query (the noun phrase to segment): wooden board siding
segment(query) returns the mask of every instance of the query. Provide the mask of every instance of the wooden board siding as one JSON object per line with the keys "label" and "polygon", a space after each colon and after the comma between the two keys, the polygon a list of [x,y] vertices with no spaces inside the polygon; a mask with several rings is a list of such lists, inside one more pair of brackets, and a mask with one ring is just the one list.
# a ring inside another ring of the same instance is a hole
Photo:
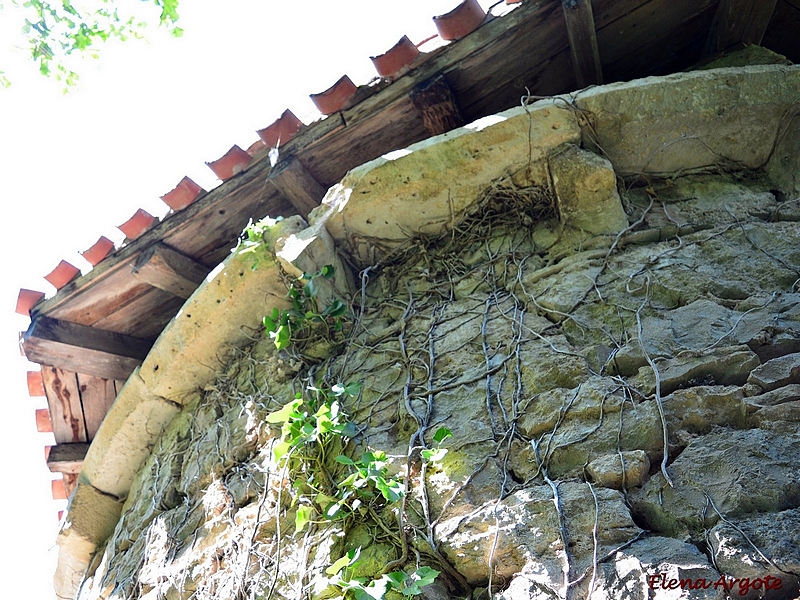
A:
{"label": "wooden board siding", "polygon": [[66,443],[88,442],[84,419],[83,408],[81,404],[77,375],[73,372],[66,371],[55,367],[43,366],[42,370],[55,440],[57,444]]}

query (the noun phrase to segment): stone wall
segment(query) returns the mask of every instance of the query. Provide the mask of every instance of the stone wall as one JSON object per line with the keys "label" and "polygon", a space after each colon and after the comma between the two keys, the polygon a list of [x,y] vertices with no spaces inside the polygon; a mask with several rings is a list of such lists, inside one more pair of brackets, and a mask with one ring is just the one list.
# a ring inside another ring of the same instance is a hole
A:
{"label": "stone wall", "polygon": [[[607,86],[511,110],[484,124],[427,140],[396,160],[380,159],[355,170],[330,192],[307,226],[294,218],[269,229],[264,251],[237,255],[187,303],[118,399],[90,452],[63,528],[57,588],[61,596],[87,599],[330,598],[344,593],[325,569],[359,547],[359,562],[345,574],[367,578],[358,594],[387,571],[415,576],[424,565],[441,573],[421,590],[421,598],[796,598],[800,576],[800,158],[800,69],[782,65],[706,71]],[[299,338],[280,351],[259,326],[262,315],[285,305],[285,283],[328,264],[336,266],[336,277],[320,282],[319,306],[338,296],[353,307],[341,334],[329,330],[322,338]],[[273,454],[282,432],[273,415],[300,393],[307,406],[331,396],[334,386],[356,382],[358,393],[337,395],[353,429],[322,448],[311,439],[288,466]],[[354,467],[334,460],[336,453],[358,460],[367,449],[389,456],[387,477],[406,492],[398,502],[366,494],[335,518],[325,515]],[[450,430],[442,460],[424,460],[441,426]],[[313,521],[295,532],[298,510]]]}

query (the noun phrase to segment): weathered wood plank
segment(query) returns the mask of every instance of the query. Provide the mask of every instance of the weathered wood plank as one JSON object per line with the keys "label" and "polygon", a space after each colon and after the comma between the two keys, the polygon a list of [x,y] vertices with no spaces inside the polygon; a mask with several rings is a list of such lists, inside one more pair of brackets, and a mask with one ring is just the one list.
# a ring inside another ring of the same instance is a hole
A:
{"label": "weathered wood plank", "polygon": [[578,89],[591,85],[603,84],[602,69],[597,41],[591,0],[562,0],[562,6],[575,74]]}
{"label": "weathered wood plank", "polygon": [[328,189],[317,181],[297,158],[291,156],[278,164],[269,175],[269,180],[291,203],[300,215],[307,219],[309,212],[318,206]]}
{"label": "weathered wood plank", "polygon": [[76,373],[70,371],[50,366],[42,366],[42,371],[51,419],[54,437],[57,444],[88,442]]}
{"label": "weathered wood plank", "polygon": [[800,0],[779,0],[772,18],[762,41],[762,45],[780,54],[784,55],[795,64],[800,63],[800,36],[796,34],[800,27]]}
{"label": "weathered wood plank", "polygon": [[184,299],[159,289],[147,286],[148,291],[93,324],[92,327],[147,339],[156,339],[160,333],[184,303]]}
{"label": "weathered wood plank", "polygon": [[[717,0],[651,0],[597,31],[598,46],[602,49],[603,72],[607,82],[630,78],[633,72],[641,76],[657,70],[653,68],[653,61],[664,63],[675,62],[674,55],[679,49],[693,41],[701,31],[707,31]],[[646,26],[649,23],[658,23],[657,32]]]}
{"label": "weathered wood plank", "polygon": [[66,473],[62,474],[64,487],[66,491],[67,499],[71,497],[77,485],[78,474]]}
{"label": "weathered wood plank", "polygon": [[34,318],[24,337],[22,345],[28,360],[70,371],[83,373],[109,379],[127,378],[134,369],[143,361],[152,345],[151,341],[42,316]]}
{"label": "weathered wood plank", "polygon": [[708,38],[706,46],[706,54],[721,52],[738,43],[753,44],[760,44],[775,9],[777,0],[720,0]]}
{"label": "weathered wood plank", "polygon": [[78,384],[88,440],[93,440],[101,424],[117,395],[114,380],[106,379],[78,373]]}
{"label": "weathered wood plank", "polygon": [[457,128],[463,126],[465,123],[452,90],[445,77],[441,76],[419,85],[412,90],[410,97],[412,104],[419,114],[426,131],[431,135],[438,135]]}
{"label": "weathered wood plank", "polygon": [[140,253],[133,267],[132,272],[134,278],[184,299],[188,298],[203,281],[210,270],[205,266],[161,243],[156,243]]}
{"label": "weathered wood plank", "polygon": [[89,443],[65,443],[50,447],[49,454],[47,460],[47,466],[51,472],[57,472],[67,474],[79,474],[87,451],[89,447]]}

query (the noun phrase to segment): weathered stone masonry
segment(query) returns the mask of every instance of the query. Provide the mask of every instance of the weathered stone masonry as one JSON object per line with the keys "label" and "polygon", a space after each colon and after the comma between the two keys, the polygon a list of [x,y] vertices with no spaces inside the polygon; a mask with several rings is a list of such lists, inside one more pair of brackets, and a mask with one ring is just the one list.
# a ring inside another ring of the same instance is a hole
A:
{"label": "weathered stone masonry", "polygon": [[[795,598],[800,576],[800,180],[800,69],[768,66],[698,72],[601,87],[507,111],[485,127],[466,128],[420,143],[399,159],[374,161],[349,173],[305,224],[295,217],[277,224],[268,240],[280,263],[262,259],[254,270],[251,255],[234,255],[187,302],[117,399],[89,452],[62,531],[57,590],[63,598],[291,598],[331,596],[319,584],[325,568],[349,549],[362,547],[362,575],[371,576],[402,556],[407,570],[426,564],[443,572],[422,594],[427,598],[538,598]],[[360,380],[363,392],[345,407],[360,430],[352,444],[386,451],[410,485],[401,536],[396,507],[371,520],[319,524],[310,534],[294,536],[292,491],[269,453],[278,430],[264,422],[312,378],[323,385]],[[276,349],[260,332],[261,316],[286,302],[282,276],[316,271],[325,264],[335,264],[338,276],[322,295],[352,299],[354,317],[349,341],[317,365]],[[442,424],[454,432],[440,467],[422,466],[418,451]]]}

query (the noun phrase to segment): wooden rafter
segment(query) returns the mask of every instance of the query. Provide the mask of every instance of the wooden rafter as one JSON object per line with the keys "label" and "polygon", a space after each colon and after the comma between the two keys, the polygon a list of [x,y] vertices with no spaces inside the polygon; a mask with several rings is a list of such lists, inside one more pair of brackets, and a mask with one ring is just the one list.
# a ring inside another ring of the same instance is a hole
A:
{"label": "wooden rafter", "polygon": [[570,47],[570,51],[574,68],[577,86],[579,88],[603,83],[603,77],[591,0],[562,0],[562,6]]}
{"label": "wooden rafter", "polygon": [[277,165],[269,175],[269,179],[275,187],[297,210],[300,215],[307,219],[309,212],[317,207],[328,190],[314,178],[297,158],[289,157]]}
{"label": "wooden rafter", "polygon": [[[152,345],[151,341],[38,315],[34,318],[22,341],[22,345],[26,356],[29,360],[44,365],[54,366],[74,373],[78,372],[106,379],[127,379],[134,369],[143,361]],[[45,379],[45,388],[49,388]]]}
{"label": "wooden rafter", "polygon": [[89,443],[69,443],[65,444],[59,444],[50,448],[49,454],[47,460],[47,466],[51,472],[58,472],[66,474],[78,474],[80,471],[87,452],[89,447]]}
{"label": "wooden rafter", "polygon": [[462,126],[465,124],[457,103],[454,93],[445,78],[440,76],[429,81],[424,82],[412,90],[410,97],[412,104],[419,114],[426,130],[431,135],[438,135]]}
{"label": "wooden rafter", "polygon": [[133,275],[136,279],[184,299],[189,298],[196,288],[202,283],[209,271],[207,267],[163,244],[157,243],[150,247],[140,254],[132,270]]}

